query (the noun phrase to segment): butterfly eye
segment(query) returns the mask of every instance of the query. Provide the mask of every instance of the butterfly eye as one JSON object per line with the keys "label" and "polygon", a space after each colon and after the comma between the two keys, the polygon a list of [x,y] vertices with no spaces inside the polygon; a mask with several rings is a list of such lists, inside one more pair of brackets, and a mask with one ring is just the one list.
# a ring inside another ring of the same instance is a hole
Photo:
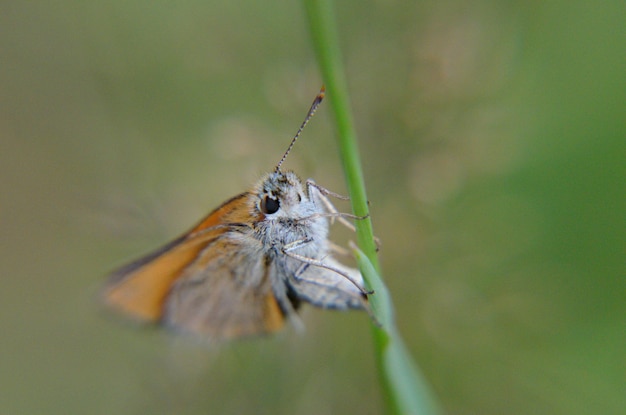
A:
{"label": "butterfly eye", "polygon": [[261,201],[260,206],[261,211],[266,214],[271,214],[275,213],[279,210],[280,206],[280,204],[278,200],[266,195]]}

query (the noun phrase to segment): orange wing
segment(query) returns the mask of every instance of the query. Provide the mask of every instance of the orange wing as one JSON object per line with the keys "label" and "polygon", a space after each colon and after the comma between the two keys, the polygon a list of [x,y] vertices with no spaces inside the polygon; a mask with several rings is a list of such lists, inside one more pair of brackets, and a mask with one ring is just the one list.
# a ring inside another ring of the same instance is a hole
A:
{"label": "orange wing", "polygon": [[103,294],[105,302],[113,308],[140,320],[156,321],[161,319],[163,304],[172,284],[179,276],[181,272],[189,263],[193,261],[201,250],[205,246],[218,236],[223,230],[219,229],[209,234],[205,234],[202,241],[190,240],[186,234],[182,236],[156,251],[119,269],[111,275]]}
{"label": "orange wing", "polygon": [[104,301],[113,308],[140,320],[157,321],[163,317],[163,306],[173,283],[178,279],[185,268],[195,261],[201,251],[215,241],[232,226],[241,225],[260,218],[251,217],[253,211],[249,205],[249,193],[243,193],[231,199],[212,212],[189,232],[152,253],[121,268],[111,275],[103,293]]}

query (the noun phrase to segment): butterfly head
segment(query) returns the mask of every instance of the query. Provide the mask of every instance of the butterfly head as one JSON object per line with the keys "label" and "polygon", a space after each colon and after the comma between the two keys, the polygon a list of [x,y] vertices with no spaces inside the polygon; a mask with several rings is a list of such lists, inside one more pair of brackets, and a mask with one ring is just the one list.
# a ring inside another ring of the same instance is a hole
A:
{"label": "butterfly head", "polygon": [[294,173],[290,171],[274,171],[262,179],[255,190],[257,197],[257,209],[267,218],[298,218],[311,213],[307,207],[309,203],[309,198],[299,177]]}

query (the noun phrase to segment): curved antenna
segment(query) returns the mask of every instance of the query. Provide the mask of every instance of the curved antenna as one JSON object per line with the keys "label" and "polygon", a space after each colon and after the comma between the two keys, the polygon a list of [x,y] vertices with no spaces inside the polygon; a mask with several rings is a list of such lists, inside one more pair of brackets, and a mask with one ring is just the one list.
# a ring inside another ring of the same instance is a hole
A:
{"label": "curved antenna", "polygon": [[314,100],[303,122],[295,135],[286,151],[278,163],[275,170],[276,172],[280,172],[280,167],[290,152],[293,146],[301,134],[304,128],[315,113],[319,105],[322,101],[325,95],[325,87],[323,84],[320,91]]}

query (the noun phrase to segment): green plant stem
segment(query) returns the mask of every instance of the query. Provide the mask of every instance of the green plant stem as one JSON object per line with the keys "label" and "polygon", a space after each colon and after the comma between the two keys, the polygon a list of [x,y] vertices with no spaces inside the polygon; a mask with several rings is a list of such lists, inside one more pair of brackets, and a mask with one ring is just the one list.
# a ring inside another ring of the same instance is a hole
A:
{"label": "green plant stem", "polygon": [[351,115],[346,82],[343,69],[331,0],[304,0],[312,39],[336,124],[341,158],[354,214],[367,218],[356,222],[358,247],[354,249],[361,271],[368,286],[377,292],[370,299],[373,314],[380,324],[372,324],[377,365],[379,370],[383,394],[389,413],[398,414],[419,414],[430,415],[439,413],[438,405],[430,392],[429,388],[410,356],[395,326],[391,299],[381,278],[371,220],[369,216],[368,204],[356,137]]}
{"label": "green plant stem", "polygon": [[[332,111],[336,122],[341,159],[354,214],[358,216],[368,216],[369,212],[362,170],[348,98],[347,86],[341,61],[339,48],[336,40],[335,25],[331,23],[332,17],[332,9],[330,1],[308,0],[304,2],[307,8],[313,40]],[[371,220],[367,219],[357,221],[357,243],[377,269],[378,264]]]}

